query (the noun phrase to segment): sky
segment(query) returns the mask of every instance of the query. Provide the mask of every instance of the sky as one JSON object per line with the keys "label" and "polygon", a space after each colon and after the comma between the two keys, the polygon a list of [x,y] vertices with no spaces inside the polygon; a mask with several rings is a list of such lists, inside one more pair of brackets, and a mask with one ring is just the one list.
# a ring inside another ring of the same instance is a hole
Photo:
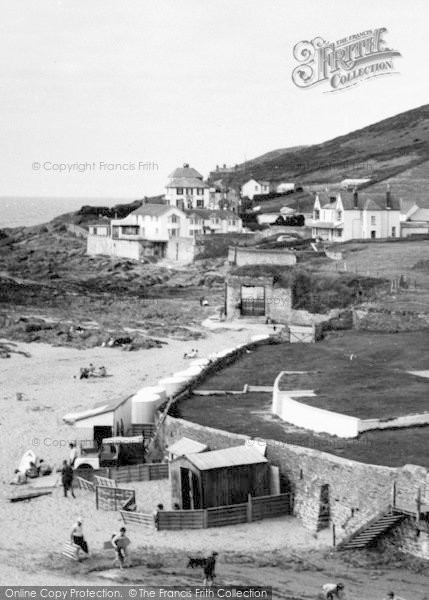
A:
{"label": "sky", "polygon": [[[3,0],[0,27],[0,140],[0,196],[113,197],[127,199],[162,193],[170,171],[187,161],[205,176],[218,164],[234,165],[277,148],[321,142],[429,102],[429,79],[427,75],[426,41],[429,10],[428,0],[362,0],[358,3],[330,0],[129,0]],[[394,60],[396,74],[364,81],[348,89],[326,94],[329,86],[321,84],[303,90],[292,82],[292,72],[297,65],[292,49],[299,42],[320,36],[332,42],[379,26],[386,28],[385,43],[402,54]]]}

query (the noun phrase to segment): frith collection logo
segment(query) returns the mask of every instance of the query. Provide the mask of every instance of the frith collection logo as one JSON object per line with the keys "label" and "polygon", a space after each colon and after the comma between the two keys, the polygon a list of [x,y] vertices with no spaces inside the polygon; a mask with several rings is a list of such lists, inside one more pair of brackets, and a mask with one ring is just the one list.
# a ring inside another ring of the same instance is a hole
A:
{"label": "frith collection logo", "polygon": [[300,63],[294,70],[292,74],[292,80],[298,87],[307,88],[324,82],[329,83],[331,89],[325,91],[333,92],[348,88],[368,79],[383,75],[390,75],[395,73],[393,59],[402,55],[398,52],[387,47],[382,36],[387,31],[386,27],[362,32],[334,42],[328,42],[319,36],[310,41],[302,41],[296,44],[293,51],[294,58]]}

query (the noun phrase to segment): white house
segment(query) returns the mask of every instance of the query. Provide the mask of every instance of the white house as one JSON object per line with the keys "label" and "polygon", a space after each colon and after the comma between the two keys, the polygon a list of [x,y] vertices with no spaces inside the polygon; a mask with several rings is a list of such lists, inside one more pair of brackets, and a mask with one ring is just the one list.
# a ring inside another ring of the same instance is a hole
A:
{"label": "white house", "polygon": [[371,239],[395,237],[400,237],[400,202],[392,196],[389,187],[385,195],[360,193],[356,189],[352,192],[342,191],[336,191],[320,192],[316,194],[314,205],[313,218],[311,222],[312,230],[312,237],[320,238],[327,241],[340,242],[352,239]]}
{"label": "white house", "polygon": [[296,184],[292,182],[283,182],[278,185],[277,184],[276,192],[278,193],[291,192],[295,191]]}
{"label": "white house", "polygon": [[176,207],[159,204],[146,204],[133,211],[123,219],[113,219],[110,224],[110,233],[99,232],[99,228],[94,228],[94,232],[89,234],[87,240],[87,253],[91,255],[102,254],[140,260],[147,256],[190,262],[193,260],[193,240],[189,232],[189,224],[185,213]]}
{"label": "white house", "polygon": [[242,220],[236,213],[226,210],[216,210],[194,209],[185,212],[189,223],[189,234],[192,236],[203,234],[220,233],[238,233],[242,232]]}
{"label": "white house", "polygon": [[269,194],[270,190],[270,183],[266,181],[258,181],[254,179],[251,179],[245,183],[241,187],[241,196],[246,197],[252,199],[256,195],[265,195]]}
{"label": "white house", "polygon": [[401,237],[407,237],[412,235],[425,234],[429,234],[429,210],[428,203],[420,200],[416,200],[402,203],[401,218]]}
{"label": "white house", "polygon": [[210,196],[210,189],[208,184],[203,181],[203,176],[197,171],[189,166],[186,162],[183,167],[175,169],[169,176],[169,180],[166,186],[166,190],[165,199],[168,205],[182,209],[203,208],[209,208]]}
{"label": "white house", "polygon": [[366,184],[370,182],[372,180],[369,178],[362,178],[358,179],[347,178],[343,180],[342,180],[340,184],[340,187],[347,190],[352,190]]}

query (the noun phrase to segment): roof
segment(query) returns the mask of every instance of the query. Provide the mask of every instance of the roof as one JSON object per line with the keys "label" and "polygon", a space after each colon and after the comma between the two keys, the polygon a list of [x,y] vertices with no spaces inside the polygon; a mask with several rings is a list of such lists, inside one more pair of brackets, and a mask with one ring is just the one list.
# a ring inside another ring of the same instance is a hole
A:
{"label": "roof", "polygon": [[186,458],[201,471],[238,466],[254,464],[267,463],[267,459],[263,456],[255,448],[247,446],[238,446],[219,450],[193,454],[187,454]]}
{"label": "roof", "polygon": [[118,436],[107,438],[103,438],[103,443],[110,444],[140,444],[144,442],[144,438],[143,435],[139,435],[141,436]]}
{"label": "roof", "polygon": [[177,207],[167,205],[157,204],[146,204],[129,213],[133,215],[154,216],[161,216],[167,213]]}
{"label": "roof", "polygon": [[115,408],[115,406],[110,404],[103,404],[88,410],[74,413],[69,413],[64,416],[63,419],[66,422],[72,424],[78,421],[97,416],[113,411]]}
{"label": "roof", "polygon": [[168,188],[209,188],[209,185],[202,180],[194,177],[183,177],[177,178],[178,177],[170,179],[166,186]]}
{"label": "roof", "polygon": [[224,219],[232,219],[238,220],[240,219],[239,215],[231,211],[225,210],[220,210],[200,209],[192,209],[184,210],[185,214],[189,217],[193,215],[196,215],[204,219],[208,219],[212,217]]}
{"label": "roof", "polygon": [[[333,203],[330,202],[330,198],[335,196],[336,201],[339,195],[345,210],[386,210],[386,193],[372,193],[358,192],[358,205],[356,209],[354,206],[354,192],[340,191],[342,192],[333,191],[329,192],[319,192],[317,195],[319,199],[320,203],[323,208],[331,208]],[[400,210],[400,201],[391,193],[390,202],[390,210]]]}
{"label": "roof", "polygon": [[182,167],[176,168],[169,176],[170,179],[185,178],[195,178],[201,180],[202,176],[196,169],[192,168],[186,163]]}
{"label": "roof", "polygon": [[183,437],[167,448],[168,452],[177,456],[183,456],[187,454],[197,453],[202,452],[208,449],[208,446],[199,442],[186,437]]}

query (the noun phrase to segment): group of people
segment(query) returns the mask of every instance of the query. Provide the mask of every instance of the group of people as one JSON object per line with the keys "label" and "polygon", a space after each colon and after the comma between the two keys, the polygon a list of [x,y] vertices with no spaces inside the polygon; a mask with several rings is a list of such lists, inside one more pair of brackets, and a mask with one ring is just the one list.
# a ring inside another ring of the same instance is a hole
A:
{"label": "group of people", "polygon": [[189,352],[185,352],[183,358],[186,359],[192,359],[197,357],[198,355],[198,351],[197,349],[193,349]]}
{"label": "group of people", "polygon": [[105,367],[106,366],[101,366],[96,369],[96,368],[91,362],[89,366],[90,367],[84,367],[80,368],[80,379],[94,377],[106,377],[107,375],[107,371]]}
{"label": "group of people", "polygon": [[15,469],[14,472],[14,477],[10,484],[14,485],[22,485],[27,483],[29,479],[33,479],[42,476],[48,475],[52,473],[52,467],[42,459],[37,459],[34,461],[30,461],[29,465],[25,470]]}

